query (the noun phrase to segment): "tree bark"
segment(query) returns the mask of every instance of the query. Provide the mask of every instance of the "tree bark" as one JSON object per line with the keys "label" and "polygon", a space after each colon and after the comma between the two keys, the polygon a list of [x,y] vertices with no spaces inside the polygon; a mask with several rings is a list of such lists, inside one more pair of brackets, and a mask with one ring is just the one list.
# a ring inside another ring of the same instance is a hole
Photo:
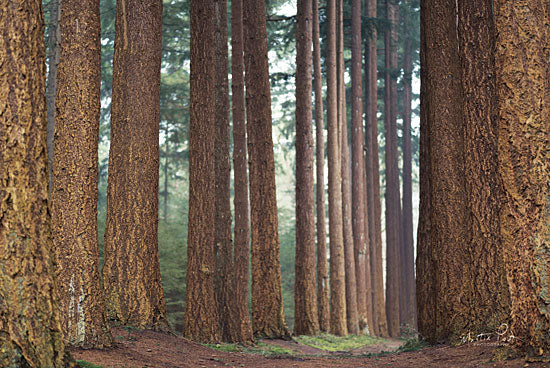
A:
{"label": "tree bark", "polygon": [[320,331],[324,332],[328,332],[330,328],[329,295],[328,284],[329,280],[328,275],[326,239],[325,198],[324,159],[325,154],[323,108],[320,45],[319,15],[318,8],[318,0],[312,0],[313,4],[313,57],[314,79],[315,107],[316,139],[316,178],[317,182],[316,186],[317,238],[317,286],[318,316]]}
{"label": "tree bark", "polygon": [[296,60],[296,183],[296,252],[295,275],[295,315],[294,334],[299,335],[316,335],[319,331],[319,326],[317,312],[317,300],[315,282],[315,207],[313,173],[312,97],[312,28],[311,24],[312,18],[311,0],[298,0],[297,7],[296,44],[297,53]]}
{"label": "tree bark", "polygon": [[234,194],[235,221],[234,234],[234,287],[235,303],[233,303],[234,310],[234,317],[239,323],[233,332],[235,342],[250,343],[253,339],[248,306],[249,286],[249,211],[248,188],[247,157],[247,147],[245,113],[244,73],[243,46],[243,15],[242,0],[231,0],[231,34],[232,56],[231,60],[232,86],[233,136]]}
{"label": "tree bark", "polygon": [[[367,204],[369,227],[370,252],[372,297],[373,309],[373,334],[386,337],[388,332],[385,304],[382,256],[380,180],[379,175],[378,130],[378,101],[377,84],[378,80],[377,73],[377,31],[375,27],[371,27],[372,33],[365,48],[367,55],[365,65],[365,76],[367,80],[367,108],[365,116],[366,122],[366,164]],[[366,0],[367,5],[365,9],[369,18],[374,20],[377,16],[377,0]]]}
{"label": "tree bark", "polygon": [[3,36],[0,51],[0,162],[0,259],[0,346],[1,352],[0,365],[4,367],[64,367],[75,366],[65,349],[58,306],[49,212],[48,207],[48,159],[46,147],[46,121],[44,24],[41,1],[8,0],[0,4],[0,22]]}
{"label": "tree bark", "polygon": [[214,142],[216,129],[215,124],[215,67],[211,60],[215,50],[214,38],[215,28],[215,20],[213,16],[215,9],[215,0],[193,0],[190,4],[191,36],[190,135],[190,159],[189,163],[190,179],[188,235],[188,260],[184,335],[192,340],[211,343],[220,341],[219,320],[214,280],[216,263],[214,250],[215,208],[215,159]]}
{"label": "tree bark", "polygon": [[137,327],[167,330],[166,311],[160,276],[157,233],[158,229],[159,124],[162,2],[158,0],[144,2],[135,0],[123,0],[116,3],[115,44],[113,68],[113,95],[111,113],[111,143],[109,155],[109,169],[103,275],[108,317],[125,325],[132,325]]}
{"label": "tree bark", "polygon": [[98,0],[64,0],[61,6],[60,28],[61,32],[61,55],[57,76],[57,87],[55,138],[56,142],[54,151],[51,202],[53,241],[56,259],[56,277],[59,287],[61,317],[66,341],[69,345],[87,348],[102,348],[110,346],[112,342],[105,314],[105,302],[100,283],[99,262],[99,251],[97,235],[98,157],[98,146],[100,111],[101,56],[100,33],[100,9]]}
{"label": "tree bark", "polygon": [[289,332],[284,320],[281,282],[280,259],[280,241],[278,233],[277,202],[276,197],[274,155],[273,151],[270,83],[269,78],[265,2],[246,0],[243,2],[245,34],[244,56],[246,75],[246,95],[247,123],[250,183],[252,258],[252,311],[254,336],[271,338],[289,337]]}
{"label": "tree bark", "polygon": [[385,85],[384,112],[386,144],[385,149],[386,175],[385,208],[386,218],[386,309],[388,321],[388,332],[391,337],[396,337],[400,335],[399,288],[399,244],[399,219],[400,215],[399,194],[399,176],[397,162],[397,135],[395,109],[392,105],[394,103],[392,75],[394,61],[392,56],[396,41],[393,36],[397,23],[395,6],[391,0],[386,0],[386,7],[387,17],[391,24],[391,30],[386,30],[385,37]]}
{"label": "tree bark", "polygon": [[500,229],[511,298],[511,330],[517,338],[513,341],[516,347],[527,354],[528,359],[548,361],[550,357],[550,334],[548,276],[550,236],[550,138],[550,70],[548,62],[550,58],[550,4],[546,1],[507,2],[499,0],[494,2],[496,31],[496,54],[495,59],[498,108],[498,169],[503,182],[504,196],[500,214]]}

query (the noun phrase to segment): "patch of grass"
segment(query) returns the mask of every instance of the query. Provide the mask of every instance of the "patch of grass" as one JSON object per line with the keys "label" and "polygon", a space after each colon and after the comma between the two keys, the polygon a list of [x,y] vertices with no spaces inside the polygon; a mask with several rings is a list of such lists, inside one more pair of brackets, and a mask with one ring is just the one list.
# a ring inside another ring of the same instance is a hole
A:
{"label": "patch of grass", "polygon": [[407,340],[405,344],[398,348],[397,352],[411,352],[420,350],[430,345],[427,342],[423,340],[419,340],[418,338],[412,338]]}
{"label": "patch of grass", "polygon": [[82,368],[103,368],[103,367],[92,363],[81,360],[77,360],[77,364]]}
{"label": "patch of grass", "polygon": [[252,346],[244,346],[236,344],[205,344],[205,346],[215,350],[227,352],[240,352],[252,354],[262,355],[267,357],[271,357],[294,356],[297,352],[274,345],[268,344],[262,342],[258,342]]}
{"label": "patch of grass", "polygon": [[328,334],[321,334],[317,336],[298,336],[293,338],[300,343],[322,350],[331,352],[342,351],[347,351],[362,347],[362,346],[371,345],[382,341],[381,339],[366,335],[349,335],[344,337],[340,337]]}

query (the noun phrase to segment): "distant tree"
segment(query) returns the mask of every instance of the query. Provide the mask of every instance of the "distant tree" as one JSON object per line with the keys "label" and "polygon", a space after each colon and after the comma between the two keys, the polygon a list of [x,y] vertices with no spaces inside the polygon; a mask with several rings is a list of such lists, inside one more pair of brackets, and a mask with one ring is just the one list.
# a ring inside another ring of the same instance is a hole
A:
{"label": "distant tree", "polygon": [[330,274],[331,306],[330,311],[331,333],[341,336],[347,335],[345,285],[345,266],[343,236],[341,180],[341,164],[339,147],[338,120],[338,91],[336,66],[337,62],[336,46],[337,42],[337,23],[336,0],[327,0],[327,54],[325,59],[327,78],[327,112],[328,134],[328,155],[329,168],[328,172],[329,180],[329,225],[330,247]]}
{"label": "distant tree", "polygon": [[141,328],[168,329],[158,258],[157,232],[158,220],[159,148],[159,113],[161,46],[162,0],[139,1],[135,0],[123,0],[116,3],[116,29],[113,68],[113,86],[111,116],[111,141],[109,155],[109,171],[107,195],[107,215],[105,236],[103,276],[107,307],[108,317],[125,325],[129,324]]}
{"label": "distant tree", "polygon": [[264,1],[245,0],[243,4],[244,13],[243,22],[245,31],[244,38],[244,59],[246,74],[246,99],[248,146],[250,178],[252,278],[252,313],[254,334],[259,337],[277,338],[290,336],[284,320],[281,285],[280,256],[280,241],[278,231],[278,222],[275,180],[275,170],[272,133],[271,99],[267,50],[266,12]]}
{"label": "distant tree", "polygon": [[295,315],[294,334],[299,335],[316,335],[319,331],[319,327],[317,311],[317,299],[315,281],[315,208],[313,170],[312,100],[312,0],[297,0],[296,49],[297,53],[296,60],[296,251],[295,274]]}
{"label": "distant tree", "polygon": [[[364,73],[366,80],[366,111],[365,115],[366,127],[365,143],[366,147],[366,189],[369,229],[371,276],[373,315],[373,334],[381,336],[387,336],[387,325],[385,303],[383,274],[382,251],[381,208],[379,166],[378,135],[378,99],[377,84],[378,80],[377,73],[377,29],[372,26],[368,29],[372,32],[366,39]],[[377,0],[365,0],[364,9],[368,18],[373,19],[377,18]]]}
{"label": "distant tree", "polygon": [[249,211],[248,188],[247,157],[247,147],[245,113],[243,42],[243,15],[242,0],[231,0],[231,33],[232,56],[231,60],[232,86],[233,136],[234,193],[235,222],[234,231],[234,283],[235,302],[232,306],[235,308],[234,317],[239,323],[234,329],[233,333],[235,342],[247,343],[253,340],[248,304],[249,284]]}
{"label": "distant tree", "polygon": [[216,129],[215,122],[215,65],[211,62],[215,52],[215,0],[192,0],[190,4],[191,38],[191,65],[189,151],[189,176],[190,174],[188,235],[187,256],[188,260],[184,335],[193,340],[203,342],[218,342],[221,338],[214,280],[216,263],[214,250],[215,202],[215,159],[214,142]]}
{"label": "distant tree", "polygon": [[2,43],[0,49],[0,178],[2,182],[0,208],[0,311],[0,365],[4,367],[49,367],[60,368],[75,366],[65,349],[58,306],[50,223],[50,216],[48,208],[48,160],[46,146],[46,124],[44,23],[41,2],[37,0],[31,1],[10,0],[0,3],[0,22],[3,32]]}
{"label": "distant tree", "polygon": [[64,0],[61,4],[60,28],[61,32],[61,54],[57,77],[56,117],[51,202],[53,241],[56,258],[56,271],[59,291],[62,322],[66,342],[71,345],[89,348],[102,348],[112,344],[105,313],[105,302],[100,283],[97,220],[98,144],[100,109],[100,5],[98,0]]}
{"label": "distant tree", "polygon": [[396,118],[395,111],[396,97],[393,72],[396,68],[397,26],[397,8],[392,0],[386,0],[386,15],[392,27],[385,32],[385,78],[384,115],[386,143],[385,147],[386,181],[385,203],[386,221],[386,310],[388,322],[388,332],[391,337],[396,337],[400,335],[399,290],[399,276],[400,226],[399,222],[400,212],[399,178],[398,163]]}
{"label": "distant tree", "polygon": [[326,240],[325,187],[324,164],[325,158],[323,104],[322,88],[320,39],[318,1],[312,0],[313,20],[313,60],[314,78],[315,110],[316,136],[316,205],[317,222],[316,224],[317,236],[317,285],[318,315],[320,330],[328,333],[330,326],[328,275]]}
{"label": "distant tree", "polygon": [[528,359],[549,361],[550,339],[548,333],[550,326],[547,309],[549,303],[548,284],[548,265],[550,241],[550,152],[550,70],[548,62],[550,58],[550,4],[546,1],[526,1],[521,3],[497,0],[494,4],[496,31],[496,54],[495,61],[498,110],[498,154],[499,172],[503,181],[504,195],[500,213],[502,244],[511,297],[511,329],[516,337],[513,344],[527,355]]}

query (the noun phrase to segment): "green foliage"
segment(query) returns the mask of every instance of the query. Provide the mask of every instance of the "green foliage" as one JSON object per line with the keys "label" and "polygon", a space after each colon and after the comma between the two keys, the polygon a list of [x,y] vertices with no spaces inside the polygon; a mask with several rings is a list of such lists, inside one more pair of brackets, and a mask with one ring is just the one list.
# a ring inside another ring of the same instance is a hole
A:
{"label": "green foliage", "polygon": [[428,342],[424,340],[420,340],[417,338],[412,338],[407,340],[405,344],[400,347],[397,351],[398,352],[409,352],[416,351],[420,350],[429,346]]}
{"label": "green foliage", "polygon": [[298,336],[294,338],[298,342],[318,349],[330,352],[343,351],[347,351],[365,346],[374,344],[383,341],[382,339],[366,335],[349,335],[344,337],[340,337],[328,334],[322,334],[317,336]]}
{"label": "green foliage", "polygon": [[262,356],[271,357],[292,356],[297,355],[295,351],[271,344],[268,344],[260,341],[255,344],[251,346],[244,346],[236,344],[205,344],[205,346],[215,350],[227,352],[240,352],[244,353],[262,355]]}
{"label": "green foliage", "polygon": [[103,368],[103,366],[98,365],[88,362],[87,362],[83,360],[77,360],[77,364],[82,368]]}

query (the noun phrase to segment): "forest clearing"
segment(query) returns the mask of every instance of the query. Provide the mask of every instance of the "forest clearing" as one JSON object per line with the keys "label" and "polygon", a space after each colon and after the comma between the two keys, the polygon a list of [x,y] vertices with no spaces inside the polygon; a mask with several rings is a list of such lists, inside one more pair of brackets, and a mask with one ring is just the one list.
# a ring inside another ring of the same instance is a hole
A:
{"label": "forest clearing", "polygon": [[247,367],[550,367],[550,0],[0,0],[0,364],[1,368]]}

